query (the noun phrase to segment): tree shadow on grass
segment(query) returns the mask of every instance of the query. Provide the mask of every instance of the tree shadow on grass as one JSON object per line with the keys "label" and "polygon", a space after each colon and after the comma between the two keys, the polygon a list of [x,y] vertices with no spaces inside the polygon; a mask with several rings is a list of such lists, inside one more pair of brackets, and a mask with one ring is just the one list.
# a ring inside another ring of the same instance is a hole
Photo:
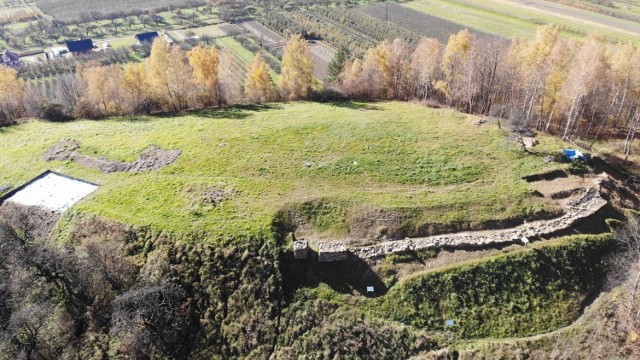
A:
{"label": "tree shadow on grass", "polygon": [[383,110],[381,107],[370,103],[365,103],[349,101],[338,101],[334,102],[330,102],[331,106],[356,110],[363,110],[361,111],[370,110]]}
{"label": "tree shadow on grass", "polygon": [[269,104],[261,104],[237,105],[229,107],[217,109],[207,109],[195,111],[189,114],[205,118],[218,119],[231,119],[238,120],[246,118],[257,112],[272,110],[282,109],[284,105],[271,103]]}
{"label": "tree shadow on grass", "polygon": [[[317,262],[317,252],[310,249],[308,258],[303,260],[295,260],[291,252],[286,253],[281,264],[286,295],[289,299],[294,295],[297,289],[306,287],[315,288],[321,283],[325,283],[335,291],[344,294],[352,294],[357,293],[363,296],[376,297],[386,294],[388,288],[366,261],[350,253],[347,261],[325,262]],[[374,292],[368,292],[367,287],[373,287]]]}
{"label": "tree shadow on grass", "polygon": [[271,110],[281,109],[283,108],[282,104],[272,104],[266,104],[236,105],[227,107],[192,110],[181,112],[165,112],[155,113],[148,115],[134,115],[117,118],[114,121],[123,122],[142,122],[149,121],[156,119],[173,118],[183,116],[194,116],[213,119],[229,119],[238,120],[246,118],[257,112]]}

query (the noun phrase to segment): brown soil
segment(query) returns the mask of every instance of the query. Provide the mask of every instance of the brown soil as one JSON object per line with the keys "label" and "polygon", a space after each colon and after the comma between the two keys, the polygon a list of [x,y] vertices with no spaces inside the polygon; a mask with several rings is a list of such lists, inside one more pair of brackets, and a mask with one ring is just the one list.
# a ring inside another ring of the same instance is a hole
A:
{"label": "brown soil", "polygon": [[530,183],[534,189],[545,197],[550,205],[562,207],[566,205],[570,202],[579,198],[585,188],[593,186],[593,180],[597,177],[592,175],[586,176],[569,175],[565,177],[559,177],[549,180],[541,180]]}
{"label": "brown soil", "polygon": [[[438,269],[468,261],[513,251],[523,247],[520,245],[510,245],[502,248],[489,248],[474,250],[443,249],[439,250],[436,257],[427,260],[422,263],[418,262],[411,262],[394,264],[393,268],[399,281],[411,275],[421,271]],[[380,274],[385,266],[385,259],[371,260],[372,267],[376,273]]]}
{"label": "brown soil", "polygon": [[210,206],[215,207],[232,198],[236,195],[237,191],[232,189],[219,188],[211,187],[213,188],[199,189],[189,189],[185,191],[186,195],[191,201],[193,205],[200,206]]}
{"label": "brown soil", "polygon": [[106,173],[121,172],[135,173],[159,170],[172,163],[181,155],[182,150],[167,150],[161,149],[155,146],[150,146],[142,151],[138,159],[132,163],[117,161],[112,161],[104,158],[88,156],[77,151],[81,145],[77,142],[73,141],[64,141],[55,145],[44,153],[41,158],[46,161],[51,161],[55,160],[62,161],[70,159],[85,167],[102,171]]}

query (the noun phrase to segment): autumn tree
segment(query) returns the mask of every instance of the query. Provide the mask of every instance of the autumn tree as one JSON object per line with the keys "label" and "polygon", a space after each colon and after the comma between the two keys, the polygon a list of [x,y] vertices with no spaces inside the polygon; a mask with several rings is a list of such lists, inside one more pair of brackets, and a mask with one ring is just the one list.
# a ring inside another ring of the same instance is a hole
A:
{"label": "autumn tree", "polygon": [[154,100],[163,105],[167,104],[169,100],[168,88],[169,86],[166,69],[170,59],[170,54],[171,48],[169,43],[165,40],[158,37],[153,41],[150,54],[146,64],[149,75],[149,81],[153,92]]}
{"label": "autumn tree", "polygon": [[608,69],[608,65],[606,61],[606,49],[601,40],[593,37],[588,37],[583,43],[575,57],[571,69],[568,74],[562,90],[564,111],[566,112],[566,120],[563,126],[563,139],[571,139],[574,135],[578,128],[580,119],[587,105],[587,98],[592,91],[597,91],[600,85],[607,77]]}
{"label": "autumn tree", "polygon": [[152,94],[151,85],[145,64],[129,63],[123,67],[123,74],[122,87],[127,96],[131,105],[131,111],[135,114],[144,113],[149,114],[152,110]]}
{"label": "autumn tree", "polygon": [[0,126],[5,125],[22,116],[25,110],[22,100],[24,94],[25,88],[24,82],[18,77],[16,70],[8,67],[0,66]]}
{"label": "autumn tree", "polygon": [[442,50],[438,40],[431,38],[422,38],[418,44],[411,57],[410,70],[412,81],[412,87],[415,95],[420,99],[425,100],[429,97],[436,78]]}
{"label": "autumn tree", "polygon": [[391,67],[391,48],[389,42],[385,40],[377,46],[368,50],[364,58],[362,66],[362,79],[364,87],[369,92],[367,97],[373,99],[382,99],[387,98],[393,94],[392,85],[393,87],[393,75]]}
{"label": "autumn tree", "polygon": [[197,97],[200,103],[204,106],[215,106],[220,104],[219,93],[219,59],[218,52],[215,47],[207,48],[201,46],[197,46],[187,53],[187,57],[194,74],[197,87]]}
{"label": "autumn tree", "polygon": [[262,103],[274,100],[275,90],[275,86],[271,78],[269,65],[264,60],[261,54],[257,53],[248,70],[244,87],[245,95],[245,100],[251,103]]}
{"label": "autumn tree", "polygon": [[85,68],[79,72],[79,76],[86,81],[87,89],[81,99],[81,105],[78,110],[78,116],[93,118],[101,118],[109,116],[123,115],[123,104],[128,103],[122,91],[123,87],[123,76],[122,71],[117,65],[103,66],[96,65]]}
{"label": "autumn tree", "polygon": [[285,47],[281,65],[281,70],[279,86],[280,92],[283,98],[290,101],[295,100],[305,99],[309,97],[314,87],[314,77],[313,73],[314,63],[307,44],[305,40],[299,35],[292,35]]}
{"label": "autumn tree", "polygon": [[358,59],[346,63],[342,72],[339,79],[339,88],[342,93],[346,96],[350,98],[360,98],[364,95],[363,84],[361,79],[362,75],[362,62]]}
{"label": "autumn tree", "polygon": [[390,45],[389,68],[391,79],[390,93],[388,95],[390,98],[407,100],[410,95],[411,91],[410,81],[410,64],[411,50],[409,44],[402,39],[396,38]]}
{"label": "autumn tree", "polygon": [[468,57],[471,47],[472,36],[469,30],[465,29],[455,34],[450,36],[447,44],[445,48],[441,65],[441,69],[444,75],[444,79],[437,84],[438,89],[444,93],[451,104],[460,99],[460,96],[464,91],[467,84],[467,76],[469,76]]}
{"label": "autumn tree", "polygon": [[150,83],[154,92],[154,100],[166,109],[174,111],[180,111],[186,109],[189,105],[190,97],[192,93],[193,76],[185,53],[178,46],[172,46],[165,40],[161,38],[156,38],[153,43],[150,56],[147,62]]}

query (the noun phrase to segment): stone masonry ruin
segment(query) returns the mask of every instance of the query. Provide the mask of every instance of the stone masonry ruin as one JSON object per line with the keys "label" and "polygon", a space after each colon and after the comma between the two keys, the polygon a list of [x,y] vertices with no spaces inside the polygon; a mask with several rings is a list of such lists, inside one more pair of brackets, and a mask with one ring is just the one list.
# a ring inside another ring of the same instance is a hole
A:
{"label": "stone masonry ruin", "polygon": [[[360,258],[375,258],[382,257],[388,254],[427,249],[444,248],[454,248],[483,247],[515,243],[527,243],[529,238],[537,238],[554,234],[568,229],[579,221],[593,215],[607,205],[607,201],[601,197],[600,192],[596,187],[586,188],[579,199],[566,204],[566,212],[563,216],[553,219],[528,222],[513,228],[498,230],[488,230],[440,235],[382,242],[374,245],[348,249],[342,242],[330,243],[319,243],[318,250],[318,261],[323,262],[343,261],[347,259],[347,253],[350,252]],[[593,179],[594,185],[599,186],[603,179]]]}

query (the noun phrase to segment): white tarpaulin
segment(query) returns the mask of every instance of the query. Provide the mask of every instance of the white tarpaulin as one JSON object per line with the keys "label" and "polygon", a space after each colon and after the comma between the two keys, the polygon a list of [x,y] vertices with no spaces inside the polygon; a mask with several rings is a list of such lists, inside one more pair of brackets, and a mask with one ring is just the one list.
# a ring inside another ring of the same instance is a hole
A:
{"label": "white tarpaulin", "polygon": [[62,212],[66,210],[86,196],[96,190],[99,186],[82,181],[73,179],[53,173],[49,173],[34,181],[11,196],[7,200],[21,205],[42,207]]}

